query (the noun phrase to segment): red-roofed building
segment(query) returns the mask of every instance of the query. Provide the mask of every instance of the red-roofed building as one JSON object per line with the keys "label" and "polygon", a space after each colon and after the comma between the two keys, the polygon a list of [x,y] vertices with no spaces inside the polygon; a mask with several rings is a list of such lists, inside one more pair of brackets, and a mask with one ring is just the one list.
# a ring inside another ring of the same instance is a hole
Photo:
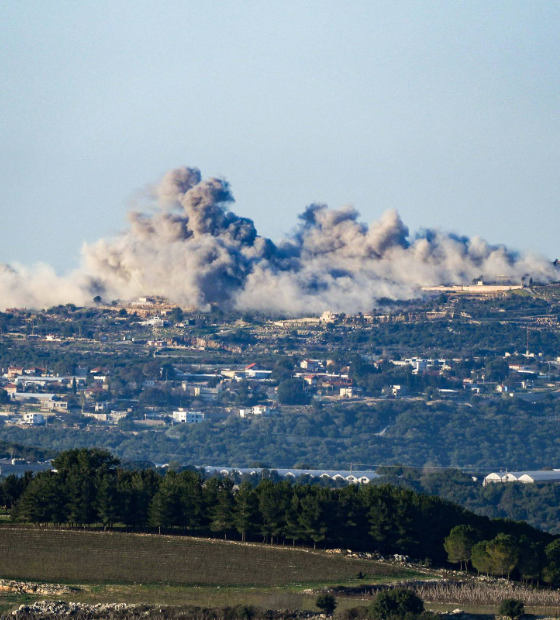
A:
{"label": "red-roofed building", "polygon": [[15,384],[11,383],[8,383],[4,388],[10,397],[17,392],[17,387]]}

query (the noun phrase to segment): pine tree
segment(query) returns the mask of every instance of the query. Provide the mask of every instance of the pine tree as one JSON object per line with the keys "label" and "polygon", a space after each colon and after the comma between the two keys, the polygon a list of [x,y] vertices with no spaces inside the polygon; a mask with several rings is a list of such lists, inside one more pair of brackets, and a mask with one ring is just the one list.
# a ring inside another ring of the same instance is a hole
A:
{"label": "pine tree", "polygon": [[367,500],[369,507],[368,513],[369,533],[375,543],[377,543],[381,551],[391,551],[395,545],[395,540],[396,512],[392,495],[391,490],[388,486],[384,485],[382,487],[367,489],[368,493]]}
{"label": "pine tree", "polygon": [[193,530],[197,530],[204,526],[206,509],[202,484],[202,480],[199,474],[191,471],[184,471],[179,475],[180,495],[181,500],[182,522],[183,525]]}
{"label": "pine tree", "polygon": [[210,525],[210,529],[214,532],[224,533],[223,534],[226,540],[228,532],[232,530],[234,525],[234,499],[229,485],[224,485],[217,495],[217,502],[213,508],[212,513],[212,519]]}
{"label": "pine tree", "polygon": [[117,481],[114,474],[110,473],[102,476],[101,480],[98,487],[97,498],[97,506],[98,518],[103,524],[105,528],[112,525],[120,519],[120,498],[117,487]]}
{"label": "pine tree", "polygon": [[68,513],[68,518],[72,523],[84,525],[94,523],[97,517],[96,504],[96,489],[93,477],[89,474],[83,474],[76,472],[70,475],[66,478],[65,485],[68,501],[67,505]]}
{"label": "pine tree", "polygon": [[481,537],[480,532],[471,526],[465,525],[461,525],[453,528],[444,542],[444,547],[447,553],[450,562],[460,564],[460,570],[465,563],[465,570],[467,570],[468,564],[471,558],[472,548]]}
{"label": "pine tree", "polygon": [[36,476],[27,487],[17,505],[17,520],[24,522],[37,523],[63,523],[66,519],[66,504],[60,476],[53,472],[45,472]]}
{"label": "pine tree", "polygon": [[[312,540],[315,548],[318,543],[326,539],[328,531],[328,523],[327,518],[328,508],[326,499],[324,495],[312,491],[301,499],[301,512],[299,518],[299,522],[305,537]],[[314,486],[309,488],[314,490]]]}
{"label": "pine tree", "polygon": [[295,541],[303,539],[303,529],[300,523],[299,518],[301,511],[301,504],[300,499],[296,492],[294,491],[291,501],[288,503],[285,515],[285,525],[283,535],[288,539],[292,539],[292,546],[295,546]]}
{"label": "pine tree", "polygon": [[491,541],[487,545],[486,549],[491,558],[492,564],[492,572],[497,575],[501,576],[506,575],[508,580],[512,571],[517,565],[519,557],[519,545],[516,539],[511,535],[500,533]]}
{"label": "pine tree", "polygon": [[251,534],[257,530],[259,520],[258,503],[257,495],[249,482],[242,482],[235,496],[234,522],[235,528],[242,536],[242,541],[245,542],[247,534]]}
{"label": "pine tree", "polygon": [[492,572],[493,566],[492,559],[487,549],[488,541],[480,541],[473,546],[471,556],[471,561],[473,566],[479,573],[483,573],[487,575]]}
{"label": "pine tree", "polygon": [[285,524],[284,520],[286,503],[289,495],[290,488],[288,483],[273,483],[270,479],[266,479],[261,482],[257,488],[257,492],[259,499],[259,510],[262,520],[261,531],[265,539],[270,538],[270,542],[273,543],[275,538],[281,536],[284,530]]}
{"label": "pine tree", "polygon": [[176,476],[173,472],[169,472],[162,481],[157,492],[152,499],[149,510],[149,524],[159,528],[176,526],[181,524],[181,511],[180,490],[176,481]]}

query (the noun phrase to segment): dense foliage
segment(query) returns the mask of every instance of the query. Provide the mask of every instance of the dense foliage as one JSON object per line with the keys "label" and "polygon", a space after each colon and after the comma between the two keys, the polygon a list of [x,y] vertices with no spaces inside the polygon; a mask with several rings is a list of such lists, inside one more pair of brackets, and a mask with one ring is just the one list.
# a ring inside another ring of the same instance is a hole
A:
{"label": "dense foliage", "polygon": [[492,471],[497,468],[534,469],[555,465],[557,457],[557,425],[556,416],[560,415],[560,399],[531,404],[514,398],[490,401],[478,400],[468,405],[439,401],[428,403],[424,401],[380,401],[375,404],[342,405],[297,410],[270,418],[247,420],[232,416],[224,424],[206,420],[203,424],[175,426],[161,432],[142,430],[136,434],[92,428],[88,430],[54,427],[31,429],[0,427],[0,438],[17,443],[37,446],[42,449],[59,451],[79,446],[107,448],[126,460],[146,459],[161,463],[171,459],[197,466],[204,464],[242,466],[261,461],[272,467],[291,467],[302,462],[314,467],[349,468],[351,464],[364,470],[381,463],[417,466],[477,467]]}
{"label": "dense foliage", "polygon": [[29,461],[38,461],[45,460],[55,455],[53,452],[43,450],[18,444],[15,444],[0,440],[0,458],[4,459],[9,458],[22,458]]}
{"label": "dense foliage", "polygon": [[0,498],[16,521],[37,523],[101,524],[108,526],[119,523],[134,527],[178,528],[186,534],[214,534],[222,536],[258,539],[376,551],[383,553],[404,553],[420,558],[428,557],[437,562],[445,562],[444,540],[452,527],[470,524],[487,540],[503,534],[537,543],[550,543],[551,537],[524,524],[480,517],[440,498],[417,494],[407,489],[386,485],[349,486],[335,489],[263,479],[256,487],[246,480],[234,491],[232,480],[213,478],[204,481],[196,471],[188,470],[178,473],[170,470],[164,477],[152,470],[131,471],[120,468],[118,460],[105,451],[80,449],[62,453],[53,462],[56,471],[29,475],[21,479],[9,475],[0,486]]}
{"label": "dense foliage", "polygon": [[397,467],[395,468],[380,468],[380,472],[385,474],[384,482],[407,487],[417,492],[437,495],[447,500],[461,505],[470,511],[493,518],[507,518],[519,521],[525,521],[533,526],[554,534],[560,534],[560,485],[553,483],[521,484],[522,483],[493,484],[483,487],[479,475],[473,481],[473,476],[454,470],[441,472],[425,471]]}

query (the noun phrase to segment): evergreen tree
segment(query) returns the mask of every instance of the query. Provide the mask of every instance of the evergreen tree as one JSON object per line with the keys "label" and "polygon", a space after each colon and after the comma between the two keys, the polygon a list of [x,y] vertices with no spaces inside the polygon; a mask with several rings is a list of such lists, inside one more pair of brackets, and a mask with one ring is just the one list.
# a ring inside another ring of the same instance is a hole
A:
{"label": "evergreen tree", "polygon": [[14,507],[22,495],[30,481],[28,476],[21,478],[13,474],[9,474],[4,480],[2,485],[3,499],[4,504],[7,509],[10,510]]}
{"label": "evergreen tree", "polygon": [[286,482],[274,484],[270,479],[264,479],[258,486],[256,490],[259,498],[259,510],[262,520],[261,531],[265,539],[270,538],[270,542],[273,543],[275,538],[281,536],[285,527],[285,511],[287,499],[291,495],[289,486]]}
{"label": "evergreen tree", "polygon": [[120,496],[118,492],[116,476],[112,473],[105,473],[102,477],[100,481],[97,493],[97,505],[98,517],[104,527],[111,526],[120,519],[121,514],[120,509]]}
{"label": "evergreen tree", "polygon": [[161,482],[157,491],[150,504],[149,513],[149,521],[150,525],[160,528],[165,527],[173,527],[181,524],[181,508],[180,489],[174,472],[168,472]]}
{"label": "evergreen tree", "polygon": [[232,530],[234,525],[234,501],[231,489],[232,485],[231,480],[225,480],[217,495],[217,500],[212,510],[212,517],[210,525],[210,529],[214,532],[223,533],[226,540],[228,532]]}
{"label": "evergreen tree", "polygon": [[182,524],[190,529],[195,530],[202,528],[206,523],[205,516],[206,508],[202,484],[202,480],[199,474],[191,471],[184,471],[179,476],[179,480],[181,491]]}
{"label": "evergreen tree", "polygon": [[258,505],[258,498],[256,493],[249,482],[246,481],[241,483],[235,497],[234,522],[235,528],[241,535],[244,543],[247,535],[256,531],[259,518]]}
{"label": "evergreen tree", "polygon": [[512,535],[501,533],[487,544],[486,549],[491,558],[492,572],[498,575],[507,575],[508,580],[513,569],[517,566],[519,555],[519,546],[517,541]]}
{"label": "evergreen tree", "polygon": [[161,478],[152,470],[146,470],[131,472],[126,472],[119,469],[117,488],[120,500],[121,517],[125,524],[136,527],[146,526],[149,522],[149,510],[151,502],[157,492]]}
{"label": "evergreen tree", "polygon": [[518,566],[517,568],[522,579],[531,582],[539,579],[544,562],[544,547],[542,542],[532,542],[525,536],[520,537],[520,549]]}
{"label": "evergreen tree", "polygon": [[[299,518],[299,523],[306,538],[312,540],[315,548],[318,543],[324,541],[327,537],[329,531],[328,516],[330,504],[328,501],[327,494],[311,491],[300,500],[301,512]],[[310,489],[315,489],[315,487],[310,487]]]}
{"label": "evergreen tree", "polygon": [[396,526],[394,499],[392,496],[390,487],[386,484],[375,489],[369,489],[366,500],[369,508],[368,512],[369,530],[369,534],[382,552],[391,551],[395,545],[395,524]]}
{"label": "evergreen tree", "polygon": [[66,505],[64,491],[61,482],[61,478],[52,472],[44,472],[36,476],[27,487],[17,505],[17,520],[24,522],[37,523],[61,523],[67,520]]}
{"label": "evergreen tree", "polygon": [[292,540],[292,546],[295,546],[295,542],[302,539],[304,535],[303,529],[300,523],[299,518],[301,511],[301,501],[296,491],[294,491],[291,499],[287,505],[284,521],[285,525],[283,534],[285,538]]}
{"label": "evergreen tree", "polygon": [[481,541],[472,546],[471,559],[472,565],[479,573],[483,573],[488,576],[492,571],[493,567],[492,559],[487,549],[488,541]]}
{"label": "evergreen tree", "polygon": [[549,584],[556,587],[560,585],[560,539],[557,539],[548,545],[545,549],[545,554],[547,563],[543,571],[543,579]]}
{"label": "evergreen tree", "polygon": [[345,487],[339,491],[337,499],[337,506],[338,510],[337,519],[338,520],[337,527],[334,531],[339,545],[351,548],[357,548],[363,545],[363,541],[368,539],[369,526],[362,487],[363,486],[353,484]]}
{"label": "evergreen tree", "polygon": [[461,570],[464,562],[466,571],[471,558],[472,548],[477,541],[481,538],[480,532],[471,526],[465,525],[461,525],[453,528],[444,542],[444,547],[448,555],[449,561],[453,563],[459,563]]}
{"label": "evergreen tree", "polygon": [[94,523],[97,517],[96,502],[96,489],[95,482],[91,474],[87,474],[76,471],[65,478],[65,487],[67,495],[67,502],[68,518],[71,523],[83,525]]}

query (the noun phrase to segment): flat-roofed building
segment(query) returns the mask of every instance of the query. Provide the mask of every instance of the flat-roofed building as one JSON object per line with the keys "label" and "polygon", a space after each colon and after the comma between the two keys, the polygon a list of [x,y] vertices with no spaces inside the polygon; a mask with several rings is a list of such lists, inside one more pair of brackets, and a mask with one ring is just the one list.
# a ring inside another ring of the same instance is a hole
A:
{"label": "flat-roofed building", "polygon": [[173,412],[173,420],[176,422],[190,424],[195,424],[202,423],[205,418],[205,413],[198,411],[192,411],[181,409]]}

